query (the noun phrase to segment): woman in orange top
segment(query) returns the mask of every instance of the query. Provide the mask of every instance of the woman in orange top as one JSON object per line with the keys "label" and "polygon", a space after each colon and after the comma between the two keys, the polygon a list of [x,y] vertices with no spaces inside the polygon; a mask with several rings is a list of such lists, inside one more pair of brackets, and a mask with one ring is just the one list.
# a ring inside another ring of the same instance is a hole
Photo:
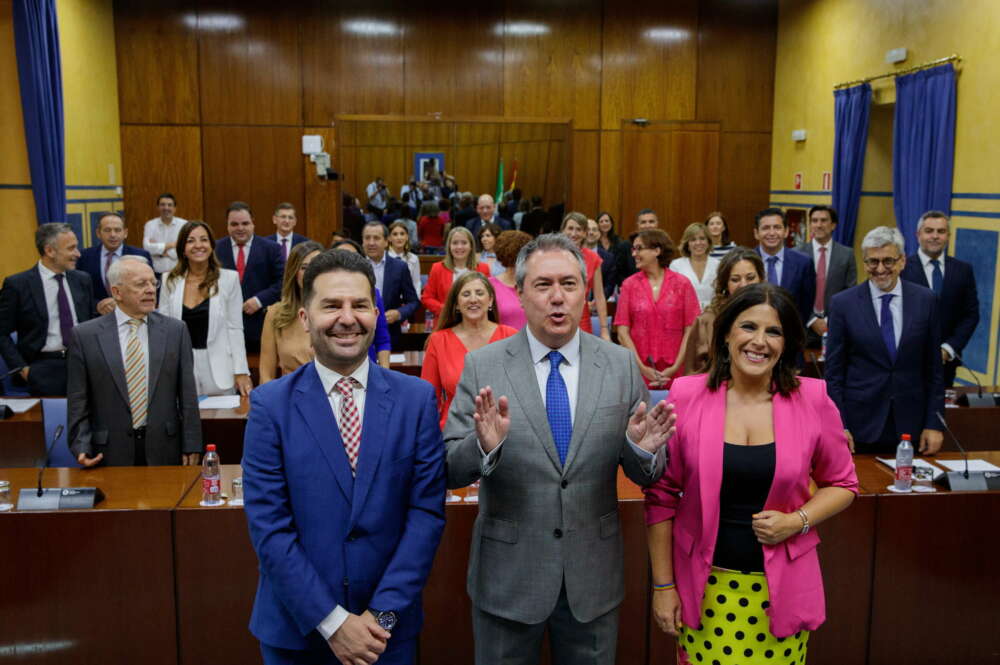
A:
{"label": "woman in orange top", "polygon": [[475,243],[471,232],[464,227],[455,227],[448,233],[445,246],[446,252],[443,260],[432,265],[426,285],[421,295],[421,301],[424,307],[436,317],[440,317],[444,303],[454,280],[473,269],[489,277],[490,271],[487,264],[479,262],[475,249]]}
{"label": "woman in orange top", "polygon": [[578,212],[570,212],[564,217],[560,231],[579,247],[585,261],[587,276],[586,292],[593,298],[584,303],[584,310],[580,322],[580,329],[589,333],[594,333],[591,321],[591,307],[595,308],[599,321],[599,335],[606,341],[611,341],[610,331],[608,325],[607,304],[605,296],[601,268],[603,261],[596,252],[583,246],[589,221],[586,216]]}
{"label": "woman in orange top", "polygon": [[444,429],[450,404],[462,373],[466,354],[488,344],[511,336],[517,333],[516,329],[498,323],[494,291],[486,276],[478,272],[467,272],[455,281],[447,296],[436,331],[429,336],[420,378],[431,383],[437,389],[441,428]]}

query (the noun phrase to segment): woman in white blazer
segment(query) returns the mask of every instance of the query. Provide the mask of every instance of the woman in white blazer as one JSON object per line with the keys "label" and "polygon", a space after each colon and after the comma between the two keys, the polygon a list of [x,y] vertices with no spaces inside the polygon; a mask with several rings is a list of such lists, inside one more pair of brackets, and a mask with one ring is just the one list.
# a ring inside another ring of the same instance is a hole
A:
{"label": "woman in white blazer", "polygon": [[159,313],[182,320],[187,324],[192,343],[196,386],[199,395],[218,395],[231,394],[236,390],[245,397],[252,388],[246,356],[242,312],[243,297],[237,271],[222,268],[214,252],[215,241],[210,228],[203,221],[190,221],[182,227],[177,238],[178,263],[162,282],[159,301]]}
{"label": "woman in white blazer", "polygon": [[685,230],[681,238],[680,249],[682,257],[674,260],[669,265],[670,269],[683,275],[691,281],[703,311],[712,301],[715,291],[715,281],[720,260],[709,255],[711,249],[708,232],[705,226],[699,223],[692,223]]}

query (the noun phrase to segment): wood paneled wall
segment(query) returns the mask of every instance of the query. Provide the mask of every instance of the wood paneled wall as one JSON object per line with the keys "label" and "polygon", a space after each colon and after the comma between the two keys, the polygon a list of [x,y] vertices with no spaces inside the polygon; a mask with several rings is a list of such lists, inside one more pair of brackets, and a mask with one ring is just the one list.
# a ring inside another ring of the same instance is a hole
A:
{"label": "wood paneled wall", "polygon": [[[747,2],[743,0],[640,0],[626,7],[611,0],[510,0],[485,6],[456,1],[314,0],[295,3],[223,0],[117,0],[115,9],[126,198],[131,228],[155,213],[150,198],[165,188],[182,189],[179,215],[206,219],[220,232],[225,203],[239,197],[258,209],[258,231],[270,231],[270,208],[281,199],[300,205],[306,233],[321,239],[338,224],[337,184],[320,182],[298,148],[301,133],[325,133],[340,114],[495,116],[506,118],[573,118],[573,132],[568,142],[570,206],[592,215],[609,210],[625,231],[632,229],[634,211],[623,206],[622,176],[638,166],[626,160],[623,119],[717,123],[719,152],[714,201],[727,214],[736,241],[750,242],[753,212],[768,202],[777,12],[777,1]],[[480,177],[450,168],[460,180]],[[695,220],[672,220],[671,227]]]}

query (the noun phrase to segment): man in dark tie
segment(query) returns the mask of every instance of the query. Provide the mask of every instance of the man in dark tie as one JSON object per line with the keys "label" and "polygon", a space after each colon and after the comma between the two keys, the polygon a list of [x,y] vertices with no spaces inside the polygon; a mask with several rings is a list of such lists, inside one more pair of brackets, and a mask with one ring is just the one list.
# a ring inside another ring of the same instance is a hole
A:
{"label": "man in dark tie", "polygon": [[869,280],[838,294],[831,299],[825,377],[829,395],[838,406],[854,452],[893,455],[902,434],[910,434],[916,450],[923,454],[935,454],[944,441],[937,414],[943,410],[942,364],[940,354],[940,326],[937,298],[930,290],[898,278],[906,263],[903,238],[897,229],[882,226],[869,231],[862,243],[864,264]]}
{"label": "man in dark tie", "polygon": [[294,232],[297,221],[295,208],[291,203],[283,202],[276,206],[272,219],[276,229],[276,234],[267,237],[276,243],[281,250],[283,261],[287,261],[288,255],[292,247],[309,239]]}
{"label": "man in dark tie", "polygon": [[412,282],[407,264],[403,260],[391,257],[387,253],[388,244],[386,227],[379,221],[365,223],[362,236],[364,252],[374,270],[376,281],[376,287],[381,293],[385,309],[385,317],[388,324],[392,349],[398,349],[401,335],[401,322],[411,316],[420,303]]}
{"label": "man in dark tie", "polygon": [[759,244],[756,250],[761,256],[765,265],[765,275],[768,282],[780,286],[789,292],[798,309],[803,324],[808,323],[812,317],[815,302],[816,274],[813,263],[809,258],[798,252],[786,250],[785,243],[789,231],[786,222],[784,212],[779,208],[769,208],[759,212],[756,217],[754,235]]}
{"label": "man in dark tie", "polygon": [[105,315],[115,308],[115,300],[110,294],[110,289],[107,282],[107,274],[112,264],[124,256],[138,256],[144,259],[152,266],[152,257],[146,250],[126,245],[128,230],[122,217],[116,213],[110,212],[103,215],[98,222],[97,233],[100,243],[82,251],[77,264],[78,269],[86,272],[91,276],[98,315]]}
{"label": "man in dark tie", "polygon": [[[0,352],[10,370],[19,369],[18,379],[24,382],[32,396],[66,396],[66,351],[69,346],[74,325],[88,320],[94,316],[95,308],[91,278],[87,273],[75,269],[79,257],[78,242],[72,227],[62,222],[39,225],[35,235],[36,246],[40,255],[37,265],[23,272],[7,277],[0,293]],[[10,335],[15,331],[17,335],[16,345]]]}
{"label": "man in dark tie", "polygon": [[807,322],[807,348],[821,349],[822,337],[828,330],[827,315],[830,300],[834,294],[856,285],[857,281],[857,271],[853,250],[833,240],[832,235],[839,219],[834,207],[819,205],[811,208],[808,213],[811,242],[796,245],[796,250],[811,258],[816,272],[816,291],[814,299],[812,318]]}
{"label": "man in dark tie", "polygon": [[952,386],[965,347],[976,328],[980,317],[978,296],[972,266],[964,261],[946,255],[949,233],[949,218],[941,211],[927,211],[920,217],[917,230],[919,249],[917,253],[907,258],[906,266],[900,278],[931,289],[938,296],[942,330],[941,359],[943,363],[943,385]]}
{"label": "man in dark tie", "polygon": [[279,300],[284,268],[284,262],[279,247],[273,242],[263,237],[255,236],[252,211],[246,203],[238,201],[232,203],[227,210],[227,222],[228,236],[216,242],[216,255],[224,268],[236,270],[239,276],[245,301],[243,307],[244,333],[247,351],[254,353],[259,352],[264,315],[267,307]]}

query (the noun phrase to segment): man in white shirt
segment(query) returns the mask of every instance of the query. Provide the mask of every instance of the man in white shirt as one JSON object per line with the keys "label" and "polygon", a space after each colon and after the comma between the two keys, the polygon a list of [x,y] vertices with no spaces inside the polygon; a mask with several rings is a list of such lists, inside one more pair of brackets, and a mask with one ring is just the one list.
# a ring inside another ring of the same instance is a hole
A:
{"label": "man in white shirt", "polygon": [[853,250],[833,240],[833,233],[838,223],[837,211],[830,206],[818,205],[811,208],[808,213],[811,242],[798,244],[795,249],[811,258],[816,272],[816,286],[812,316],[807,322],[807,348],[817,349],[821,347],[821,339],[828,329],[826,313],[833,295],[857,284],[857,270]]}
{"label": "man in white shirt", "polygon": [[388,204],[388,191],[386,186],[382,177],[378,175],[373,182],[368,184],[366,188],[366,193],[368,200],[368,209],[380,218],[385,214],[386,207]]}
{"label": "man in white shirt", "polygon": [[278,245],[281,250],[283,260],[287,262],[288,256],[291,248],[300,243],[309,239],[294,232],[297,221],[295,207],[290,203],[285,202],[277,204],[272,219],[277,232],[272,236],[266,236]]}
{"label": "man in white shirt", "polygon": [[245,506],[251,539],[260,561],[260,579],[249,629],[260,640],[264,663],[329,663],[332,654],[342,663],[413,664],[423,616],[421,595],[444,527],[444,459],[433,388],[417,378],[382,368],[367,360],[377,320],[374,275],[368,260],[351,252],[325,252],[314,258],[304,274],[301,320],[311,339],[316,358],[281,380],[266,383],[252,392],[243,459]]}
{"label": "man in white shirt", "polygon": [[172,193],[162,193],[157,200],[157,205],[159,212],[159,216],[146,222],[144,227],[143,242],[143,248],[152,256],[154,272],[158,275],[169,272],[176,265],[177,259],[176,243],[178,233],[187,220],[175,216],[177,201]]}

